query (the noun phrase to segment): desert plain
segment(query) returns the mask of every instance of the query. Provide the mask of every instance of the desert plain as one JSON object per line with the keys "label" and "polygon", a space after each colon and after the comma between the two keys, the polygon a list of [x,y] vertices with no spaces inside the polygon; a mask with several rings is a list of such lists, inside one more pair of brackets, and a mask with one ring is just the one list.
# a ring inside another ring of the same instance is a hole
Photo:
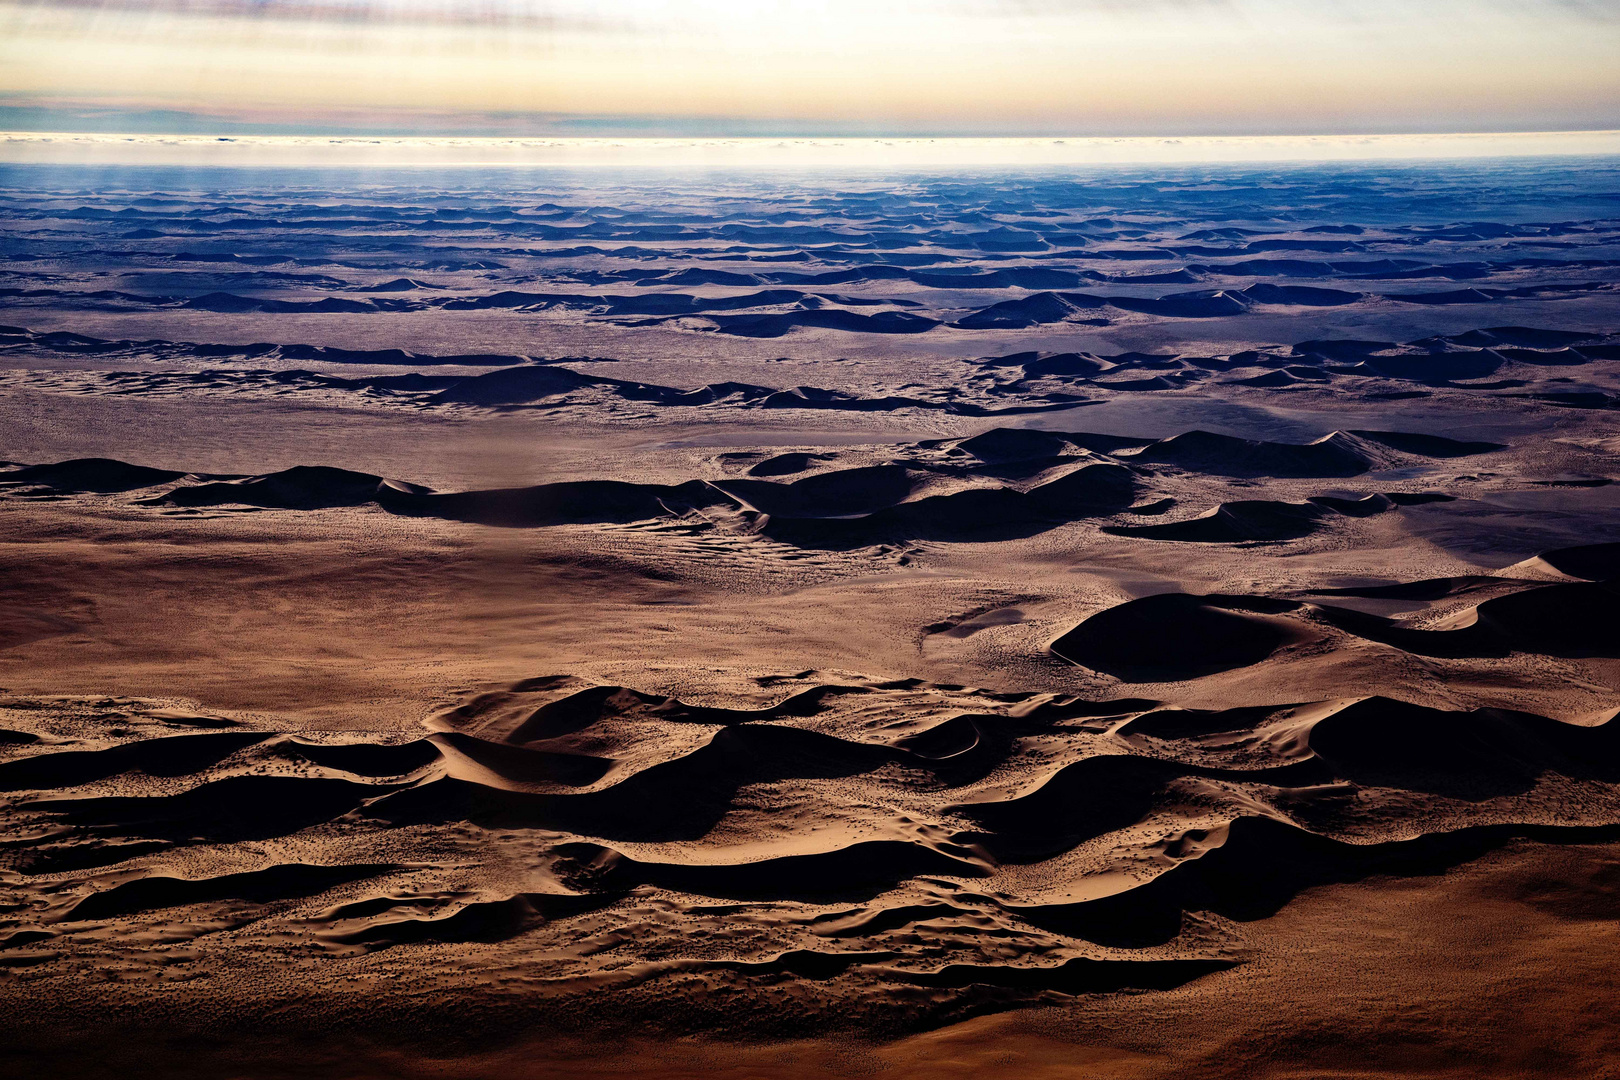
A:
{"label": "desert plain", "polygon": [[1620,424],[1620,171],[1610,158],[785,174],[6,167],[0,177],[0,1059],[9,1075],[321,1077],[1594,1077],[1620,1074]]}

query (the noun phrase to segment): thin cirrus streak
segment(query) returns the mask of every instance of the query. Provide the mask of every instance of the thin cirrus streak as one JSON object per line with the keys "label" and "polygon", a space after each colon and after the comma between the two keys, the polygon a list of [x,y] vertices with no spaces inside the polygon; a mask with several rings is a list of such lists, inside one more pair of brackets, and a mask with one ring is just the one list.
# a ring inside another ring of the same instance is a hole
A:
{"label": "thin cirrus streak", "polygon": [[18,14],[54,11],[87,15],[155,17],[169,15],[203,18],[251,20],[257,22],[329,22],[343,24],[410,23],[476,25],[495,27],[536,27],[552,31],[569,27],[602,27],[607,22],[591,18],[583,11],[565,15],[546,2],[514,2],[510,0],[477,0],[463,4],[438,0],[21,0],[3,5]]}

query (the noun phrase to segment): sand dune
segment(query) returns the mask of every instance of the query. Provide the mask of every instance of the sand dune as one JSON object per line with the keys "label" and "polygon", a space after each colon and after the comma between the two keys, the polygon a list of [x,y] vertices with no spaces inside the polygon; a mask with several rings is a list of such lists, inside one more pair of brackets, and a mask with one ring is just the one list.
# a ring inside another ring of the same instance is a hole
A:
{"label": "sand dune", "polygon": [[[334,963],[448,943],[546,949],[599,913],[634,919],[649,887],[666,896],[750,904],[752,921],[790,939],[800,925],[821,945],[672,964],[659,958],[675,923],[641,938],[636,983],[647,985],[699,969],[742,982],[785,978],[840,982],[859,998],[896,986],[931,986],[970,1007],[1127,988],[1166,988],[1231,968],[1239,961],[1174,945],[1193,911],[1245,922],[1270,916],[1305,889],[1380,875],[1430,875],[1521,840],[1583,844],[1615,835],[1611,817],[1614,724],[1583,727],[1509,710],[1448,711],[1381,698],[1205,711],[883,681],[826,684],[803,672],[759,708],[690,707],[678,699],[556,675],[485,691],[438,715],[431,737],[403,743],[287,737],[256,723],[219,733],[125,738],[97,752],[30,747],[6,763],[7,828],[33,828],[5,888],[36,899],[37,917],[7,948],[60,949],[75,940],[165,925],[202,948],[219,926],[260,927],[266,941],[302,940]],[[480,861],[465,839],[469,825],[528,838],[551,885],[505,893],[462,880]],[[817,837],[829,818],[793,814],[793,792],[834,780],[902,804],[850,808],[866,829]],[[266,854],[325,842],[336,852],[395,851],[404,835],[437,836],[438,859],[353,858],[316,862]],[[558,750],[597,731],[632,756],[596,772],[557,773]],[[1017,870],[1082,854],[1092,869],[1078,879],[1085,898],[1057,896]],[[735,847],[732,823],[758,813],[759,799],[780,800],[777,839]],[[577,951],[549,997],[587,991],[619,976]],[[1061,765],[1022,753],[1019,742],[1034,735],[1098,748]],[[1546,820],[1547,785],[1586,785],[1582,815]],[[906,734],[892,731],[897,705],[937,719]],[[1051,949],[1050,939],[1127,951],[1105,955]],[[1141,846],[1158,854],[1144,873],[1120,873]],[[1368,816],[1405,835],[1367,839]],[[985,953],[967,927],[1002,943]],[[1205,598],[1208,610],[1246,610]]]}
{"label": "sand dune", "polygon": [[1620,635],[1613,630],[1613,613],[1620,596],[1608,583],[1584,583],[1536,588],[1485,601],[1469,613],[1474,621],[1449,629],[1411,629],[1390,620],[1331,608],[1318,609],[1324,618],[1351,633],[1421,655],[1464,657],[1504,656],[1516,651],[1556,656],[1612,656],[1620,646]]}
{"label": "sand dune", "polygon": [[1188,520],[1152,525],[1107,527],[1106,531],[1119,535],[1158,540],[1204,543],[1230,543],[1297,539],[1314,533],[1332,513],[1326,508],[1309,504],[1292,504],[1261,501],[1244,501],[1221,505],[1203,515]]}
{"label": "sand dune", "polygon": [[[224,504],[259,506],[268,508],[308,510],[339,506],[351,506],[376,499],[383,483],[381,477],[323,466],[297,466],[277,473],[173,489],[156,500],[158,504],[189,507],[214,506]],[[401,494],[411,493],[407,487]]]}
{"label": "sand dune", "polygon": [[1200,516],[1180,521],[1138,526],[1104,526],[1104,532],[1155,540],[1203,543],[1233,543],[1283,541],[1302,538],[1330,525],[1335,517],[1365,518],[1393,511],[1404,505],[1419,505],[1435,502],[1453,501],[1454,497],[1435,493],[1371,494],[1357,500],[1315,496],[1302,505],[1258,500],[1224,503]]}
{"label": "sand dune", "polygon": [[[1592,580],[1551,585],[1506,576],[1493,580],[1508,591],[1454,613],[1434,628],[1342,607],[1269,597],[1166,593],[1127,602],[1094,615],[1051,644],[1052,651],[1066,660],[1134,682],[1173,681],[1257,664],[1287,644],[1308,640],[1326,626],[1418,656],[1494,659],[1518,652],[1560,657],[1620,657],[1620,637],[1614,633],[1616,546],[1604,544],[1549,552],[1521,565],[1532,572],[1542,565],[1573,578],[1590,576]],[[1320,520],[1316,515],[1265,504],[1259,507],[1223,507],[1208,516],[1160,526],[1116,527],[1112,531],[1141,537],[1211,543],[1285,539]],[[1463,596],[1493,582],[1484,578],[1451,578],[1383,586],[1315,591],[1319,594],[1393,600],[1439,600]],[[1557,570],[1559,563],[1579,573]]]}
{"label": "sand dune", "polygon": [[387,865],[324,866],[281,864],[267,869],[202,879],[151,876],[138,878],[91,894],[62,915],[63,921],[80,922],[224,900],[236,900],[261,903],[323,893],[337,885],[372,877],[398,869]]}
{"label": "sand dune", "polygon": [[3,482],[9,486],[46,488],[57,491],[123,492],[174,482],[184,475],[178,472],[139,466],[104,458],[85,458],[44,465],[18,467],[3,473]]}
{"label": "sand dune", "polygon": [[1175,681],[1259,663],[1284,645],[1307,638],[1306,631],[1271,617],[1297,608],[1296,604],[1253,597],[1167,593],[1135,600],[1096,614],[1051,644],[1053,653],[1067,660],[1133,682]]}
{"label": "sand dune", "polygon": [[1592,842],[1612,837],[1611,827],[1547,826],[1481,826],[1374,844],[1351,844],[1310,833],[1268,816],[1239,818],[1199,839],[1208,847],[1141,887],[1100,899],[1021,912],[1030,922],[1120,948],[1144,948],[1174,939],[1183,924],[1184,911],[1198,910],[1245,922],[1271,916],[1304,889],[1328,883],[1359,880],[1374,875],[1429,875],[1481,856],[1516,839],[1531,838],[1545,842]]}
{"label": "sand dune", "polygon": [[1496,710],[1453,713],[1383,698],[1367,698],[1316,722],[1309,734],[1310,749],[1338,775],[1368,786],[1400,787],[1476,799],[1528,790],[1540,774],[1551,771],[1567,776],[1605,778],[1614,774],[1614,743],[1620,728],[1609,722],[1587,729],[1527,714]]}
{"label": "sand dune", "polygon": [[1389,460],[1380,448],[1385,447],[1412,454],[1441,458],[1469,456],[1501,449],[1500,445],[1481,442],[1464,443],[1439,437],[1375,431],[1337,432],[1308,444],[1300,445],[1248,440],[1202,431],[1194,431],[1146,445],[1132,459],[1172,465],[1189,470],[1232,476],[1309,477],[1347,477],[1359,475]]}

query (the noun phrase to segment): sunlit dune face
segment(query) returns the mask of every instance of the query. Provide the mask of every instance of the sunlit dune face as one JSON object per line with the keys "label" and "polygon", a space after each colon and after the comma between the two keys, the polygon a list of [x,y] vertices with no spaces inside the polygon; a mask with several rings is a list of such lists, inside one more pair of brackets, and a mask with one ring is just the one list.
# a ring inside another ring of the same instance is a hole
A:
{"label": "sunlit dune face", "polygon": [[0,2],[0,92],[29,105],[181,110],[238,118],[362,123],[414,130],[452,130],[470,114],[542,116],[552,131],[626,131],[685,123],[777,125],[792,133],[1089,134],[1612,128],[1620,114],[1620,19],[1612,5],[1552,0],[1439,0],[1412,6],[1389,0],[1155,0],[1128,4],[1110,0],[683,0],[493,0],[465,5],[435,0],[160,0],[156,3],[28,2]]}

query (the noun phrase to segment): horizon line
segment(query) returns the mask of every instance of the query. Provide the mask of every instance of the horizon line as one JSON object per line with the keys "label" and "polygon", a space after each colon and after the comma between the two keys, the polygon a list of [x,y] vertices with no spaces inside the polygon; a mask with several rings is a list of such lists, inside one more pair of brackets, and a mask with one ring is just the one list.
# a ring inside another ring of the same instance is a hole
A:
{"label": "horizon line", "polygon": [[1540,131],[1191,135],[755,135],[451,135],[305,134],[0,131],[0,165],[171,165],[245,167],[622,167],[626,168],[735,167],[874,167],[1041,166],[1178,163],[1307,162],[1545,157],[1599,157],[1620,155],[1620,129],[1573,129]]}

